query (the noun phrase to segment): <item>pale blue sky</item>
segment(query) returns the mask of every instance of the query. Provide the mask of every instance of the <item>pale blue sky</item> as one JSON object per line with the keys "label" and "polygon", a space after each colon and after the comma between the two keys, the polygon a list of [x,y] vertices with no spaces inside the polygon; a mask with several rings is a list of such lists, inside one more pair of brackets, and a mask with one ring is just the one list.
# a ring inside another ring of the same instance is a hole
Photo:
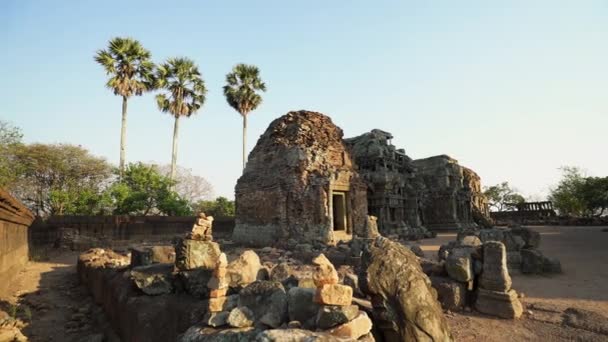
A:
{"label": "pale blue sky", "polygon": [[[608,1],[326,1],[25,1],[9,0],[0,2],[0,118],[23,128],[26,141],[77,143],[117,164],[119,154],[120,100],[104,87],[106,76],[92,55],[114,36],[129,36],[140,40],[158,62],[172,56],[188,56],[198,63],[209,89],[208,100],[199,114],[182,122],[178,163],[209,179],[219,195],[231,196],[240,171],[241,117],[226,104],[221,91],[225,75],[236,62],[257,64],[268,87],[262,106],[250,115],[249,149],[273,119],[291,110],[306,109],[320,111],[332,117],[349,138],[377,127],[394,133],[394,142],[414,159],[447,153],[478,172],[485,186],[507,180],[527,195],[541,196],[558,180],[560,165],[577,165],[598,176],[608,175]],[[127,160],[170,163],[172,118],[158,111],[151,94],[129,100]]]}

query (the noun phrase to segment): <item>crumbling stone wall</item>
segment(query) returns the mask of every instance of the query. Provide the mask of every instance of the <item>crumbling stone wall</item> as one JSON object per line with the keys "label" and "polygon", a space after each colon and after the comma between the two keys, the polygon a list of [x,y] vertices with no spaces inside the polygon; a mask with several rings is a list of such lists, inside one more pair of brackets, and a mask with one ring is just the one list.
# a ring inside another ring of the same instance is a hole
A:
{"label": "crumbling stone wall", "polygon": [[412,227],[421,227],[420,208],[420,196],[424,186],[420,179],[416,177],[416,170],[411,158],[407,156],[403,149],[398,149],[391,144],[392,134],[381,130],[375,129],[367,133],[345,140],[357,164],[360,173],[368,185],[367,197],[369,214],[378,217],[378,227],[383,234],[389,234],[393,233],[404,234]]}
{"label": "crumbling stone wall", "polygon": [[27,262],[29,257],[28,238],[28,228],[31,224],[34,218],[33,214],[21,203],[5,191],[0,188],[0,295],[4,292],[11,282],[11,280]]}
{"label": "crumbling stone wall", "polygon": [[[335,228],[344,228],[341,234],[351,235],[364,226],[367,213],[366,186],[355,170],[351,157],[342,139],[344,133],[328,117],[320,113],[305,111],[294,111],[274,120],[260,138],[251,153],[246,167],[235,188],[236,212],[236,223],[232,239],[238,242],[256,245],[269,245],[287,242],[290,238],[302,242],[312,242],[319,240],[325,243],[332,243],[336,238]],[[343,227],[338,227],[334,213],[337,203],[334,201],[343,201],[342,214],[344,222],[339,223]]]}
{"label": "crumbling stone wall", "polygon": [[458,164],[458,161],[446,155],[441,155],[412,161],[416,167],[418,176],[425,185],[422,203],[422,218],[423,224],[432,230],[451,229],[472,226],[475,222],[479,223],[489,216],[487,201],[481,190],[480,177],[473,171]]}

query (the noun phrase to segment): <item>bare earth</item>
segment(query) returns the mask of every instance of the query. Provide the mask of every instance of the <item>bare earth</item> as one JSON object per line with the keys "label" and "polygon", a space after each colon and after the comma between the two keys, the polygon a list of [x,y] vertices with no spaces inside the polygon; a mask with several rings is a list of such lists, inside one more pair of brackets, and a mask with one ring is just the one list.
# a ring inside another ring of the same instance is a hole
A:
{"label": "bare earth", "polygon": [[[543,276],[512,274],[514,289],[525,296],[521,299],[527,311],[521,320],[514,321],[491,318],[473,313],[457,314],[449,314],[450,324],[457,341],[535,341],[539,340],[552,341],[608,341],[608,335],[595,334],[583,329],[577,329],[562,325],[563,311],[568,308],[576,308],[590,310],[608,317],[608,232],[601,232],[606,227],[530,227],[541,233],[541,241],[540,250],[549,257],[556,257],[561,261],[563,274],[551,276]],[[427,257],[435,257],[440,245],[456,238],[456,233],[450,234],[439,234],[437,238],[423,240],[422,247]]]}
{"label": "bare earth", "polygon": [[[513,274],[513,287],[524,296],[523,301],[526,312],[521,319],[513,321],[483,316],[474,312],[462,313],[448,313],[449,322],[456,341],[608,341],[608,320],[599,323],[599,333],[592,333],[589,328],[579,329],[562,324],[564,312],[567,308],[579,308],[608,316],[608,232],[602,232],[602,227],[532,227],[542,234],[540,249],[548,256],[560,258],[564,274],[549,277]],[[0,299],[0,305],[20,303],[21,307],[28,306],[31,311],[31,322],[23,329],[23,333],[31,341],[95,341],[105,335],[106,341],[118,341],[109,328],[99,307],[93,304],[91,298],[78,283],[75,266],[78,253],[71,252],[49,254],[49,261],[30,262],[11,286],[11,295]],[[422,247],[428,257],[435,257],[440,245],[454,239],[456,234],[441,234],[436,238],[422,241]]]}

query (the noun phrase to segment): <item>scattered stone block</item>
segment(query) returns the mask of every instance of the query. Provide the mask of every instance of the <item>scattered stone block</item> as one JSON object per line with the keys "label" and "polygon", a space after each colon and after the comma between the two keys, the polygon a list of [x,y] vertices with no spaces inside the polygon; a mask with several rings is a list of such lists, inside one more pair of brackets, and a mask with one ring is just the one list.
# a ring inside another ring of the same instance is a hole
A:
{"label": "scattered stone block", "polygon": [[338,274],[335,268],[331,262],[326,258],[324,254],[320,254],[311,261],[315,265],[315,269],[313,273],[313,280],[317,288],[327,284],[337,284],[339,280]]}
{"label": "scattered stone block", "polygon": [[148,246],[144,247],[136,247],[130,248],[131,256],[131,267],[143,266],[160,263],[169,264],[173,264],[175,261],[175,248],[172,246]]}
{"label": "scattered stone block", "polygon": [[269,280],[274,281],[278,281],[282,283],[286,280],[292,275],[292,271],[290,265],[286,263],[283,262],[274,267],[270,273],[270,277]]}
{"label": "scattered stone block", "polygon": [[282,323],[287,321],[287,295],[281,283],[268,281],[255,281],[244,288],[240,291],[238,300],[239,306],[247,306],[254,314],[255,321],[259,321],[264,317],[264,324],[274,328],[279,327]]}
{"label": "scattered stone block", "polygon": [[345,338],[349,339],[356,340],[370,332],[372,328],[372,323],[366,313],[360,310],[358,316],[352,320],[329,330],[327,332],[332,335],[341,338]]}
{"label": "scattered stone block", "polygon": [[213,275],[213,271],[201,268],[187,271],[182,271],[178,273],[178,277],[187,293],[199,298],[206,299],[209,295],[209,288],[206,286]]}
{"label": "scattered stone block", "polygon": [[462,309],[466,304],[467,289],[465,284],[443,277],[430,277],[433,287],[437,292],[439,301],[443,309],[446,310],[457,311]]}
{"label": "scattered stone block", "polygon": [[353,291],[351,287],[343,285],[337,284],[326,284],[317,288],[314,299],[316,303],[327,305],[350,305],[352,302],[352,297]]}
{"label": "scattered stone block", "polygon": [[135,285],[143,292],[148,295],[159,295],[173,292],[173,286],[172,284],[173,280],[173,264],[153,264],[151,265],[134,267],[131,271],[131,277],[134,281]]}
{"label": "scattered stone block", "polygon": [[227,318],[227,323],[232,327],[239,328],[243,328],[252,326],[254,321],[254,314],[249,308],[245,307],[238,307],[231,310]]}
{"label": "scattered stone block", "polygon": [[474,275],[472,261],[469,251],[465,249],[454,249],[449,255],[446,260],[445,264],[445,268],[449,276],[455,280],[462,282],[468,282],[472,280]]}
{"label": "scattered stone block", "polygon": [[477,294],[477,299],[475,303],[475,309],[483,313],[507,319],[520,318],[523,312],[523,308],[515,290],[510,290],[506,292],[494,291],[479,288]]}
{"label": "scattered stone block", "polygon": [[229,286],[235,288],[241,288],[256,281],[258,278],[259,271],[263,269],[258,255],[253,250],[246,250],[234,261],[228,264],[227,269],[227,276],[229,279]]}
{"label": "scattered stone block", "polygon": [[359,308],[357,305],[335,306],[323,305],[318,311],[316,318],[316,326],[320,329],[328,329],[348,322],[352,320],[357,316],[359,312]]}
{"label": "scattered stone block", "polygon": [[188,239],[180,239],[175,249],[176,255],[176,260],[175,265],[180,270],[186,270],[201,269],[212,270],[216,268],[221,252],[218,244],[211,241],[203,241]]}
{"label": "scattered stone block", "polygon": [[506,260],[506,250],[503,243],[495,241],[490,241],[483,244],[483,250],[484,254],[483,263],[483,270],[480,276],[480,286],[486,290],[499,291],[508,291],[511,287],[512,282],[508,270]]}
{"label": "scattered stone block", "polygon": [[290,321],[298,321],[302,323],[307,323],[309,320],[314,319],[320,307],[320,304],[314,302],[315,289],[295,287],[289,290],[287,294],[288,310],[288,316]]}
{"label": "scattered stone block", "polygon": [[310,288],[315,289],[316,287],[314,280],[311,278],[303,278],[298,280],[298,287],[303,288]]}
{"label": "scattered stone block", "polygon": [[209,326],[213,327],[217,327],[224,326],[228,324],[228,317],[230,312],[226,311],[222,311],[220,312],[209,312],[205,315],[203,319],[203,323]]}

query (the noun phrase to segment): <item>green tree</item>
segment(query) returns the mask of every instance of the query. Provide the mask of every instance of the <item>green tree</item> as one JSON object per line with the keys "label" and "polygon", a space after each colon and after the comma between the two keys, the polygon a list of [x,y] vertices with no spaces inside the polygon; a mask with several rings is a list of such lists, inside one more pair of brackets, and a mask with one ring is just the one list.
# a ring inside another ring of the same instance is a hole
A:
{"label": "green tree", "polygon": [[549,199],[553,202],[554,207],[558,210],[561,215],[582,216],[586,210],[586,206],[582,195],[585,178],[581,169],[577,167],[566,166],[561,168],[562,173],[562,177],[557,186],[550,191]]}
{"label": "green tree", "polygon": [[127,108],[127,102],[130,97],[135,95],[140,96],[145,92],[153,89],[154,83],[154,65],[152,61],[150,52],[141,45],[139,41],[129,38],[116,37],[110,40],[107,50],[99,50],[94,57],[96,62],[102,65],[106,72],[110,77],[105,85],[114,92],[114,94],[122,97],[122,117],[120,147],[120,162],[119,166],[120,174],[124,171],[125,163]]}
{"label": "green tree", "polygon": [[508,182],[504,182],[493,186],[487,187],[484,190],[484,194],[488,200],[490,207],[497,211],[513,210],[513,205],[525,202],[525,198],[509,185]]}
{"label": "green tree", "polygon": [[192,210],[188,201],[182,198],[175,192],[170,189],[175,184],[169,177],[165,176],[159,172],[156,166],[138,163],[129,164],[125,170],[122,180],[112,185],[109,190],[114,201],[114,214],[137,215],[150,215],[154,214],[183,216],[192,214]]}
{"label": "green tree", "polygon": [[588,177],[585,178],[578,191],[580,198],[584,205],[585,209],[584,216],[602,216],[608,207],[608,177]]}
{"label": "green tree", "polygon": [[226,75],[226,84],[223,89],[228,104],[237,111],[241,115],[243,120],[242,143],[242,165],[244,170],[246,163],[246,143],[247,117],[249,113],[257,108],[262,103],[262,97],[257,93],[261,91],[266,92],[266,84],[261,80],[259,70],[255,65],[237,64],[230,73]]}
{"label": "green tree", "polygon": [[217,218],[234,217],[235,215],[235,205],[234,201],[231,201],[224,197],[219,196],[214,200],[209,201],[207,200],[199,201],[196,206],[197,211],[201,211],[208,215],[213,216]]}
{"label": "green tree", "polygon": [[159,89],[167,91],[156,96],[157,105],[162,112],[166,112],[174,116],[174,125],[171,170],[170,178],[175,180],[177,157],[177,147],[179,124],[179,119],[183,116],[188,117],[197,112],[204,103],[207,90],[204,82],[197,66],[193,61],[187,58],[171,58],[158,67],[157,76],[157,85]]}
{"label": "green tree", "polygon": [[1,187],[10,191],[12,188],[20,172],[14,160],[14,154],[15,150],[21,143],[23,135],[20,129],[7,122],[0,120],[0,187]]}
{"label": "green tree", "polygon": [[[105,159],[91,155],[87,150],[78,146],[63,144],[32,144],[30,145],[20,145],[14,149],[12,159],[15,165],[19,170],[19,174],[15,184],[13,193],[39,216],[69,214],[78,214],[78,207],[75,202],[79,201],[83,202],[90,201],[94,197],[99,198],[107,184],[111,181],[112,169]],[[90,213],[95,205],[91,205]],[[86,196],[90,198],[85,201]]]}

